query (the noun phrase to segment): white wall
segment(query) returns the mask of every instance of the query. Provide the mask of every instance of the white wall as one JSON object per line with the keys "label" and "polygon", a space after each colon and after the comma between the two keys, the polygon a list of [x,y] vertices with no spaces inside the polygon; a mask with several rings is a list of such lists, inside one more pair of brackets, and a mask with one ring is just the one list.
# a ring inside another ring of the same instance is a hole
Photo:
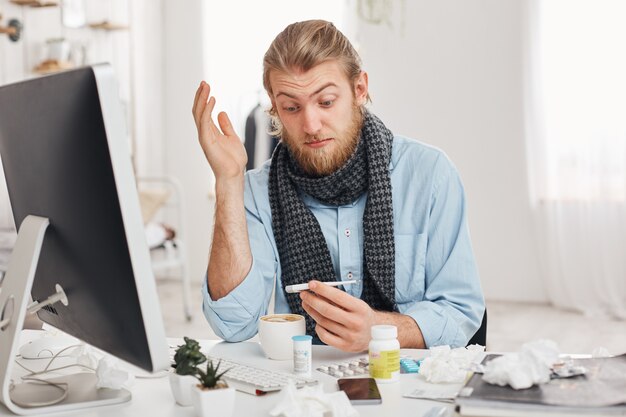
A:
{"label": "white wall", "polygon": [[132,71],[133,81],[132,96],[134,104],[133,110],[134,114],[131,127],[135,138],[136,147],[134,160],[138,174],[144,176],[159,176],[164,174],[164,70],[164,46],[163,13],[163,0],[132,0],[130,12],[132,22],[130,67]]}
{"label": "white wall", "polygon": [[[164,144],[163,161],[165,173],[176,178],[182,183],[186,206],[185,215],[187,227],[187,245],[190,262],[191,279],[199,281],[206,271],[213,219],[213,204],[209,197],[213,182],[211,172],[201,150],[191,112],[195,92],[204,75],[202,27],[207,24],[203,19],[203,0],[186,0],[183,8],[179,1],[165,0],[163,4],[163,88],[164,94],[162,123]],[[154,119],[157,126],[160,120]]]}
{"label": "white wall", "polygon": [[404,2],[393,1],[392,27],[359,22],[357,36],[364,65],[370,76],[370,89],[374,103],[372,108],[393,131],[413,137],[441,148],[449,155],[460,171],[468,197],[471,234],[485,294],[489,299],[547,301],[546,294],[540,279],[538,262],[532,235],[525,156],[522,85],[523,19],[523,0],[442,0],[436,1],[417,0]]}

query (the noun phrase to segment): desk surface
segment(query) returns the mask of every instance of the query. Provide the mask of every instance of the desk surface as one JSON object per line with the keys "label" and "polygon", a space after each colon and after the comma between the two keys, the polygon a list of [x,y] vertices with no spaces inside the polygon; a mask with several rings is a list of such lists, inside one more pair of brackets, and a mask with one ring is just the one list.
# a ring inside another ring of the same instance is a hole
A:
{"label": "desk surface", "polygon": [[[131,390],[133,398],[128,403],[62,413],[66,416],[123,417],[128,416],[175,417],[196,416],[192,407],[182,407],[176,404],[171,393],[168,378],[137,378]],[[441,406],[446,404],[433,401],[405,398],[401,395],[412,391],[426,383],[414,374],[403,374],[398,383],[378,384],[384,402],[380,405],[368,405],[354,406],[361,416],[422,416],[432,408]],[[230,343],[215,341],[201,341],[203,350],[213,356],[222,357],[262,368],[292,372],[292,361],[273,361],[265,358],[258,343],[254,342]],[[237,392],[234,416],[268,416],[270,410],[280,401],[281,393],[272,393],[259,397]],[[341,362],[354,358],[362,358],[363,354],[344,353],[328,346],[313,346],[313,364],[314,368],[322,364]],[[314,370],[312,376],[320,381],[326,393],[338,390],[336,378]],[[403,350],[402,353],[417,358],[424,357],[426,350]],[[9,416],[13,415],[0,403],[0,416]],[[182,339],[169,339],[171,345],[181,344]],[[59,414],[46,414],[54,417]]]}

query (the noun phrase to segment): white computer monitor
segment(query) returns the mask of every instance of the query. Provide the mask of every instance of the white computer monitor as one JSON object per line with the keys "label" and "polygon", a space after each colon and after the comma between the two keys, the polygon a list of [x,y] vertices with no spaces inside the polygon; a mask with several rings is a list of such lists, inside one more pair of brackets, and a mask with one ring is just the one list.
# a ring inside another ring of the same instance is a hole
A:
{"label": "white computer monitor", "polygon": [[[35,301],[43,301],[62,287],[69,303],[56,302],[37,312],[41,320],[87,343],[148,371],[162,370],[169,367],[169,354],[157,292],[144,232],[124,116],[113,71],[109,65],[101,64],[0,87],[0,153],[15,222],[19,229],[17,242],[0,291],[0,335],[0,399],[13,412],[23,414],[77,408],[107,403],[107,398],[115,395],[105,390],[92,390],[82,397],[74,395],[70,385],[68,400],[53,407],[24,407],[25,398],[39,395],[32,390],[46,388],[23,384],[10,387],[11,369],[30,294]],[[77,379],[73,387],[83,389],[87,382]],[[130,397],[127,393],[109,401],[125,401]]]}

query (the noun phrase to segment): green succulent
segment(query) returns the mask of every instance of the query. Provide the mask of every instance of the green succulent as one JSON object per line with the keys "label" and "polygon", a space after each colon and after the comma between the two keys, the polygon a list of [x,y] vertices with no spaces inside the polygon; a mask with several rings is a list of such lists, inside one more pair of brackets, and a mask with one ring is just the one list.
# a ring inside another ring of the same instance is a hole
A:
{"label": "green succulent", "polygon": [[199,368],[197,368],[196,378],[200,381],[201,385],[207,388],[211,389],[216,387],[221,378],[228,370],[218,373],[218,371],[221,361],[214,368],[213,363],[210,359],[207,363],[206,372]]}
{"label": "green succulent", "polygon": [[176,374],[181,375],[193,375],[195,376],[198,371],[197,366],[207,360],[206,356],[200,352],[200,344],[195,340],[184,336],[185,345],[178,345],[174,358],[174,363],[171,367],[175,369]]}

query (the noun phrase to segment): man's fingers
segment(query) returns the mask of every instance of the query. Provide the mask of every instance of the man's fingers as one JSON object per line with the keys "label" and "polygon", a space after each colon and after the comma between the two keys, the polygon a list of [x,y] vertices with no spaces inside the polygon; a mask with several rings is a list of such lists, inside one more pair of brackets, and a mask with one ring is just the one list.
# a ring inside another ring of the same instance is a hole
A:
{"label": "man's fingers", "polygon": [[216,100],[215,97],[211,96],[209,100],[205,109],[204,110],[203,117],[205,113],[208,113],[208,119],[211,120],[211,116],[216,104]]}
{"label": "man's fingers", "polygon": [[198,98],[195,103],[194,112],[194,118],[199,126],[203,112],[206,107],[207,102],[210,92],[210,88],[207,84],[203,83],[203,84],[200,88]]}
{"label": "man's fingers", "polygon": [[321,341],[330,346],[343,350],[346,344],[344,340],[340,337],[334,334],[322,326],[318,324],[315,328],[317,334]]}
{"label": "man's fingers", "polygon": [[207,127],[211,130],[212,136],[213,141],[217,140],[215,136],[220,133],[215,126],[212,120],[212,112],[215,106],[216,101],[215,97],[211,97],[206,105],[206,106],[202,112],[200,122],[201,126]]}
{"label": "man's fingers", "polygon": [[303,301],[302,304],[303,309],[309,314],[318,325],[320,325],[336,334],[345,334],[346,330],[346,327],[339,323],[329,319],[315,310],[312,306],[305,301]]}
{"label": "man's fingers", "polygon": [[356,300],[353,296],[337,288],[332,287],[315,280],[309,282],[309,290],[327,299],[333,303],[346,309],[351,311],[353,309],[351,307]]}
{"label": "man's fingers", "polygon": [[220,112],[218,115],[218,122],[221,129],[224,134],[225,135],[230,137],[231,136],[236,136],[236,134],[230,121],[228,115],[224,112]]}
{"label": "man's fingers", "polygon": [[200,96],[202,92],[204,84],[204,82],[202,81],[199,86],[195,94],[194,100],[192,108],[192,114],[195,116],[197,104]]}
{"label": "man's fingers", "polygon": [[343,323],[347,315],[346,311],[314,293],[302,292],[300,295],[301,299],[321,315],[329,319],[339,323]]}

